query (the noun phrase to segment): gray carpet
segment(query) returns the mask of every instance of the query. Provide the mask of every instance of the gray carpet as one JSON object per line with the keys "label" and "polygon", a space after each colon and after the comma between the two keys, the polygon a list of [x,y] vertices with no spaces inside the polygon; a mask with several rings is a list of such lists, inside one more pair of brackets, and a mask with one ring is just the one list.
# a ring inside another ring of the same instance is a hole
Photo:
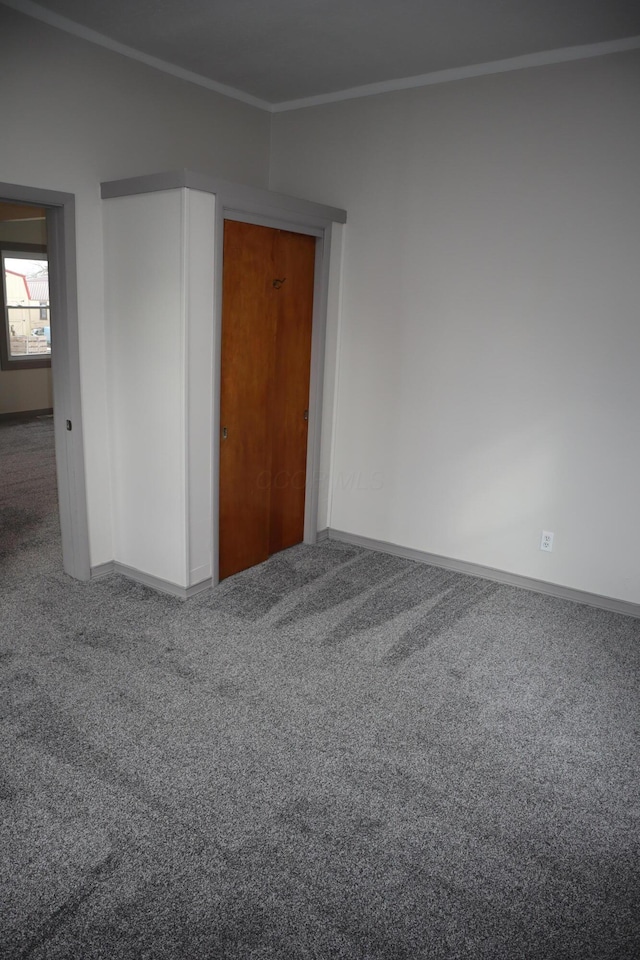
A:
{"label": "gray carpet", "polygon": [[4,958],[155,958],[395,960],[434,958],[637,959],[640,955],[640,837],[639,833],[640,621],[331,542],[294,548],[224,583],[218,590],[183,603],[117,577],[83,585],[61,573],[50,420],[0,428],[2,547],[0,654],[1,953]]}

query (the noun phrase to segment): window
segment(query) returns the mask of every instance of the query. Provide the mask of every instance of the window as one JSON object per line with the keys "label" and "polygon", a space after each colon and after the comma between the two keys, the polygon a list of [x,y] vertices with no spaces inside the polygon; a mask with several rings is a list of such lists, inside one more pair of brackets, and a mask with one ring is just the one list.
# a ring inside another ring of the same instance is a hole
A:
{"label": "window", "polygon": [[2,369],[9,370],[51,366],[51,323],[50,318],[48,262],[46,247],[34,244],[1,243],[0,248],[2,282],[0,286],[0,362]]}

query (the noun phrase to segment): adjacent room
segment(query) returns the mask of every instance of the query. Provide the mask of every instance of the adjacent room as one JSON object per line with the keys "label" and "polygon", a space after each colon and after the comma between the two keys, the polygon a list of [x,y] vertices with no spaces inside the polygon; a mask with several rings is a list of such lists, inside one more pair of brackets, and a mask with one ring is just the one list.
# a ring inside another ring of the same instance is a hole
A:
{"label": "adjacent room", "polygon": [[0,246],[3,258],[0,393],[0,953],[9,958],[248,958],[634,960],[640,953],[640,560],[640,376],[640,8],[628,2],[378,1],[145,3],[5,0],[0,6]]}

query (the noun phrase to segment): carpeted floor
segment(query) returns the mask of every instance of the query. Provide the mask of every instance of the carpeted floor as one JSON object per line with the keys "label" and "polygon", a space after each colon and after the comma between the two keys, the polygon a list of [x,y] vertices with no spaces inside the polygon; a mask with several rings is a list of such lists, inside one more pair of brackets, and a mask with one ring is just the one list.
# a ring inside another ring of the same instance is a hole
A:
{"label": "carpeted floor", "polygon": [[637,960],[640,955],[640,790],[638,778],[640,718],[640,621],[331,542],[294,548],[190,601],[178,601],[117,577],[83,585],[61,573],[50,420],[0,427],[2,558],[0,645],[0,807],[0,954],[5,958],[276,960],[416,960],[437,959]]}

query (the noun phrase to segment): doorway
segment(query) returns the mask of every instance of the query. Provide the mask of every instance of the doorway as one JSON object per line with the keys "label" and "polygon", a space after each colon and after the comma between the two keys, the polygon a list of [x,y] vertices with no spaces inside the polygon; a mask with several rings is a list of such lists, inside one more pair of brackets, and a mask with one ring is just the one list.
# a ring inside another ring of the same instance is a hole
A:
{"label": "doorway", "polygon": [[90,566],[80,388],[80,366],[78,344],[75,242],[75,197],[71,194],[23,185],[0,183],[0,202],[45,209],[50,309],[56,323],[49,326],[44,322],[48,317],[48,310],[38,327],[28,332],[31,339],[41,340],[43,335],[33,330],[44,330],[45,350],[50,333],[56,473],[64,571],[72,577],[83,580],[91,578]]}
{"label": "doorway", "polygon": [[308,419],[316,240],[314,236],[252,223],[224,220],[220,425],[219,569],[220,580],[265,560],[271,555],[304,540]]}
{"label": "doorway", "polygon": [[42,207],[0,201],[0,418],[52,413],[50,313],[46,210]]}

